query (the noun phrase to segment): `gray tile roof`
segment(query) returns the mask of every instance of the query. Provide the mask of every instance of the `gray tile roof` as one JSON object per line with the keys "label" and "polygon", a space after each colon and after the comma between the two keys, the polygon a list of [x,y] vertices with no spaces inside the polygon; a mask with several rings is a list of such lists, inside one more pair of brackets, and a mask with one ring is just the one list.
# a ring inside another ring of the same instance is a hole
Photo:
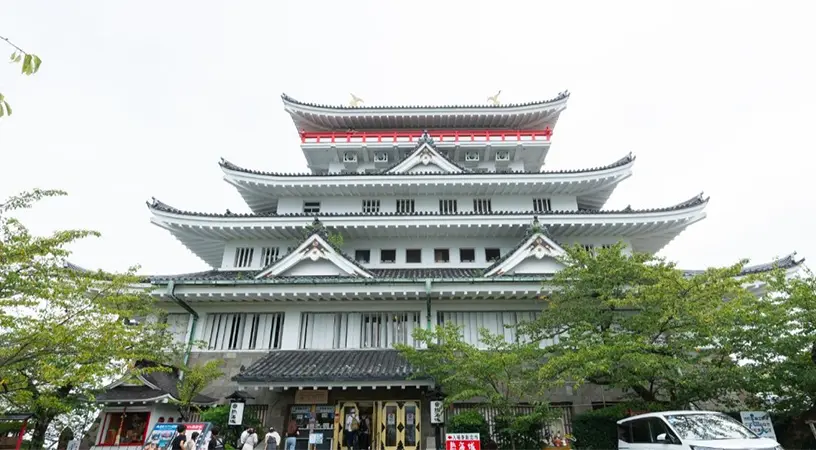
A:
{"label": "gray tile roof", "polygon": [[373,110],[396,109],[499,109],[497,110],[530,106],[541,105],[557,102],[569,97],[570,93],[566,90],[558,94],[555,98],[547,100],[513,104],[504,104],[496,105],[490,104],[468,105],[412,105],[390,106],[386,105],[382,106],[356,106],[334,105],[328,105],[304,102],[299,101],[285,94],[281,94],[282,100],[303,106],[308,107],[341,110],[358,110],[362,111]]}
{"label": "gray tile roof", "polygon": [[374,349],[370,350],[284,350],[272,351],[233,378],[236,382],[275,382],[279,383],[296,382],[355,382],[378,381],[397,381],[411,379],[415,372],[397,350],[389,349]]}
{"label": "gray tile roof", "polygon": [[[705,197],[702,193],[693,198],[669,207],[642,209],[634,209],[629,206],[621,210],[589,210],[585,209],[552,211],[543,212],[535,211],[493,211],[489,213],[470,211],[461,211],[446,213],[435,211],[418,211],[411,213],[380,212],[376,213],[357,212],[323,213],[317,214],[318,217],[390,217],[401,216],[410,217],[433,216],[487,216],[534,215],[540,216],[555,215],[599,215],[624,214],[642,214],[677,211],[694,207],[705,204],[709,201],[709,197]],[[147,205],[149,209],[159,211],[181,215],[217,218],[246,218],[251,219],[265,217],[315,217],[313,213],[289,213],[285,214],[269,213],[263,213],[259,214],[249,213],[236,214],[229,211],[225,213],[212,213],[187,211],[175,208],[153,198]]]}
{"label": "gray tile roof", "polygon": [[476,172],[462,167],[458,164],[448,159],[452,163],[463,169],[461,173],[415,172],[394,174],[385,172],[410,157],[413,152],[382,172],[372,173],[328,173],[324,174],[267,172],[249,169],[236,165],[222,158],[219,164],[222,168],[238,172],[265,176],[288,177],[360,177],[383,176],[460,176],[465,175],[475,177],[500,175],[540,175],[545,176],[587,173],[607,170],[623,166],[635,160],[635,155],[630,154],[608,165],[579,169],[550,170],[536,171],[516,171],[510,170],[504,171]]}
{"label": "gray tile roof", "polygon": [[[155,370],[138,374],[137,378],[151,386],[128,386],[120,385],[109,389],[97,395],[96,400],[102,402],[135,401],[147,400],[165,395],[169,395],[175,399],[179,399],[178,386],[179,379],[178,370],[170,366],[161,365],[150,361],[140,361],[135,364],[137,369],[154,368],[162,368],[162,370]],[[212,404],[217,400],[208,396],[199,394],[192,401],[198,404]]]}
{"label": "gray tile roof", "polygon": [[167,393],[163,391],[153,389],[147,386],[118,386],[96,395],[95,400],[99,402],[118,402],[141,401],[155,399],[167,395]]}

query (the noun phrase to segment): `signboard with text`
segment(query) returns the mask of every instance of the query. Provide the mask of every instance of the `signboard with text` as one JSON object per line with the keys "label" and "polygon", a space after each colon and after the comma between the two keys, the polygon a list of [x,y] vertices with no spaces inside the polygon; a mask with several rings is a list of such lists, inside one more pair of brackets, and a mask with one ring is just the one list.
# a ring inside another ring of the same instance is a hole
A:
{"label": "signboard with text", "polygon": [[480,437],[479,433],[455,433],[453,434],[446,434],[445,450],[480,450]]}
{"label": "signboard with text", "polygon": [[769,413],[764,411],[742,411],[740,414],[742,423],[748,428],[762,438],[767,438],[776,440],[776,437],[771,418]]}

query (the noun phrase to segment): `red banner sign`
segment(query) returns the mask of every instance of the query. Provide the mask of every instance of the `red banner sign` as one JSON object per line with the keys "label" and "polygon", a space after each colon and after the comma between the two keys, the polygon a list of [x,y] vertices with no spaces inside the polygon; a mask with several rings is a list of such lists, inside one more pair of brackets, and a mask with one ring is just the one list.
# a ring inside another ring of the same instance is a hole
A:
{"label": "red banner sign", "polygon": [[480,435],[477,433],[456,433],[452,434],[446,434],[446,442],[445,446],[446,450],[480,450]]}

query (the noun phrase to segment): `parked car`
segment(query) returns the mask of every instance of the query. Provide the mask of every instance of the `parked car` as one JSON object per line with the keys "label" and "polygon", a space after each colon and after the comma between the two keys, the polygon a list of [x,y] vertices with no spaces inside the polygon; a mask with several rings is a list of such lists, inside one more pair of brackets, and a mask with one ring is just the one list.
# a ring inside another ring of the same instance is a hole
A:
{"label": "parked car", "polygon": [[737,420],[719,412],[699,411],[667,411],[637,415],[618,421],[618,449],[623,450],[744,450],[784,450],[775,440],[760,437]]}

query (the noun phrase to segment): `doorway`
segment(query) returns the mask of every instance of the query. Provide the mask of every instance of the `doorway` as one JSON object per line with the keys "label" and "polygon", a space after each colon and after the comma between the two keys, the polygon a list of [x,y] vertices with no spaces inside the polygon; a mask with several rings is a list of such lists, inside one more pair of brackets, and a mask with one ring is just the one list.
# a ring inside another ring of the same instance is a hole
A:
{"label": "doorway", "polygon": [[418,401],[380,401],[375,409],[379,411],[379,432],[377,437],[379,444],[377,449],[390,450],[416,450],[420,447],[421,435],[421,415]]}
{"label": "doorway", "polygon": [[375,402],[356,401],[358,402],[342,402],[337,405],[335,412],[336,422],[334,432],[334,442],[336,443],[333,447],[337,450],[346,450],[348,447],[345,435],[346,417],[354,411],[357,415],[360,423],[356,440],[356,446],[353,450],[373,450],[378,449],[377,444],[379,437],[379,427],[374,425],[378,423],[378,417],[379,413]]}

